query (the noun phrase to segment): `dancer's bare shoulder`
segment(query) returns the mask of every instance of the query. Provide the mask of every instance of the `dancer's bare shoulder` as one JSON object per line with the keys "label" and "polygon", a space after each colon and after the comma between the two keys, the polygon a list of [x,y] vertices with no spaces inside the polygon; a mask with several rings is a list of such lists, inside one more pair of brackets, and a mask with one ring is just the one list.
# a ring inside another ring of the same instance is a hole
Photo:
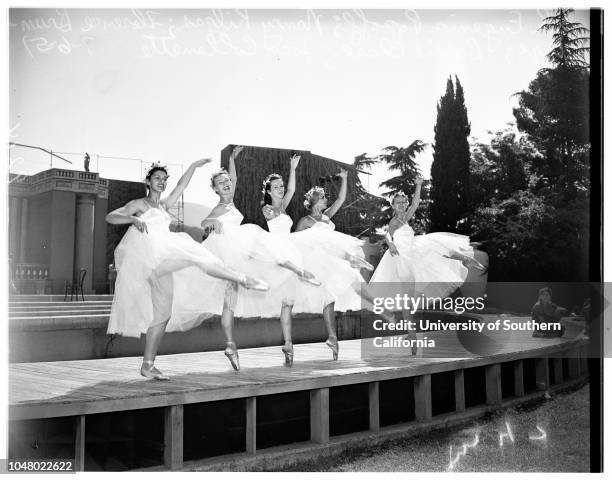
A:
{"label": "dancer's bare shoulder", "polygon": [[124,213],[130,215],[140,215],[147,211],[150,208],[144,198],[140,198],[129,201],[123,208]]}
{"label": "dancer's bare shoulder", "polygon": [[228,210],[227,206],[222,204],[218,204],[211,210],[207,217],[208,219],[212,219],[220,217],[222,215],[228,211]]}

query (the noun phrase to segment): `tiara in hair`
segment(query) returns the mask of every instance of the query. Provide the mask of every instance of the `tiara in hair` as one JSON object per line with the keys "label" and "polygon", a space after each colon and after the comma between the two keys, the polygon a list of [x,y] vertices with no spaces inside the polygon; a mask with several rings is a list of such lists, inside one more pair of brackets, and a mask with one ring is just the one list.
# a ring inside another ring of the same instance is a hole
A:
{"label": "tiara in hair", "polygon": [[223,174],[225,174],[229,176],[229,172],[224,168],[220,168],[222,169],[216,171],[212,173],[211,178],[211,185],[214,189],[214,180],[219,176]]}
{"label": "tiara in hair", "polygon": [[261,191],[262,195],[265,195],[267,183],[269,182],[271,178],[275,176],[278,177],[282,178],[282,176],[280,174],[276,173],[271,173],[263,180],[262,185],[262,189]]}
{"label": "tiara in hair", "polygon": [[320,195],[325,193],[325,191],[322,187],[314,186],[307,192],[304,195],[305,198],[304,205],[307,208],[309,208],[314,194]]}
{"label": "tiara in hair", "polygon": [[145,175],[145,180],[148,179],[152,171],[156,169],[162,169],[167,172],[167,165],[163,164],[162,163],[158,161],[159,162],[153,162],[150,167],[146,170]]}

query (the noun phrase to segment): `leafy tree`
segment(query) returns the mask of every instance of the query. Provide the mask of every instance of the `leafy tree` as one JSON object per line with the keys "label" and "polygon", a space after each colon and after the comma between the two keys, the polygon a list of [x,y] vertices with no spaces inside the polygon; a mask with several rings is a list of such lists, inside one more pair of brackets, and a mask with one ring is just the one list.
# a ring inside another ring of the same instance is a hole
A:
{"label": "leafy tree", "polygon": [[[357,176],[356,185],[356,193],[359,199],[344,208],[355,208],[359,213],[359,220],[355,227],[356,232],[366,232],[371,231],[388,223],[384,211],[388,203],[383,198],[370,194],[363,185],[359,176]],[[355,157],[353,165],[357,170],[368,170],[373,166],[379,162],[378,157],[369,157],[365,152]]]}
{"label": "leafy tree", "polygon": [[369,157],[366,153],[362,153],[354,158],[353,166],[357,169],[362,170],[369,169],[373,166],[378,163],[378,157]]}
{"label": "leafy tree", "polygon": [[588,98],[589,72],[585,57],[588,47],[587,28],[569,21],[570,9],[557,9],[554,15],[545,19],[540,31],[553,34],[553,49],[546,55],[552,67],[541,69],[526,91],[517,93],[519,106],[513,110],[521,136],[517,136],[508,129],[498,132],[488,144],[478,144],[474,146],[471,164],[473,209],[472,220],[473,227],[472,238],[481,241],[490,257],[490,280],[551,281],[579,281],[588,279],[589,207],[589,107]]}
{"label": "leafy tree", "polygon": [[553,42],[554,48],[545,56],[554,66],[564,68],[583,67],[588,68],[589,64],[584,58],[589,51],[588,42],[589,44],[589,30],[579,23],[570,22],[569,15],[574,11],[571,9],[566,9],[560,8],[556,10],[555,15],[547,17],[543,20],[543,24],[538,30],[548,33],[553,31]]}
{"label": "leafy tree", "polygon": [[455,76],[455,86],[449,76],[447,83],[446,92],[441,98],[437,107],[437,120],[434,128],[435,136],[433,159],[431,170],[431,227],[433,231],[455,231],[466,232],[470,230],[467,218],[469,210],[469,171],[470,153],[468,139],[471,127],[468,121],[467,110],[465,106],[464,93],[459,79]]}
{"label": "leafy tree", "polygon": [[488,204],[492,198],[504,199],[508,197],[514,192],[526,188],[531,163],[537,158],[539,154],[533,145],[523,136],[518,138],[514,129],[508,127],[495,133],[489,143],[477,143],[472,146],[472,155],[470,163],[470,173],[471,187],[470,198],[474,208]]}
{"label": "leafy tree", "polygon": [[557,9],[555,15],[546,18],[540,30],[546,32],[553,32],[553,49],[546,55],[554,67],[541,69],[526,90],[518,93],[519,107],[513,110],[519,130],[527,134],[543,155],[534,165],[535,171],[542,176],[542,183],[537,186],[548,190],[555,189],[565,192],[565,197],[570,197],[589,188],[589,72],[584,56],[588,50],[588,37],[581,36],[589,32],[586,28],[569,21],[568,16],[574,10],[568,9]]}
{"label": "leafy tree", "polygon": [[389,189],[383,194],[389,198],[400,192],[407,194],[414,189],[414,180],[420,172],[415,160],[416,155],[420,153],[428,146],[420,140],[415,140],[407,147],[403,147],[389,146],[383,149],[383,153],[379,155],[378,159],[388,165],[389,170],[398,172],[399,174],[385,181],[381,182],[380,186]]}
{"label": "leafy tree", "polygon": [[482,240],[490,259],[489,281],[575,281],[586,278],[588,267],[585,240],[581,235],[584,220],[588,210],[588,205],[584,200],[576,201],[562,209],[557,209],[531,188],[514,192],[508,197],[504,199],[493,198],[488,206],[477,207],[474,216],[474,240]]}

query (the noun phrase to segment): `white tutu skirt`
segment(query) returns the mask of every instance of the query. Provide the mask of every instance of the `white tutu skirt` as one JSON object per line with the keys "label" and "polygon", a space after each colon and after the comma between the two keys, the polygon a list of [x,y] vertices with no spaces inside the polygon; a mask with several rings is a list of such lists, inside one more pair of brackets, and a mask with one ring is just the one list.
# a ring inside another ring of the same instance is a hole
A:
{"label": "white tutu skirt", "polygon": [[303,245],[314,244],[318,245],[329,254],[340,259],[347,259],[348,255],[364,259],[364,255],[362,247],[364,241],[346,234],[335,231],[331,225],[324,222],[317,222],[311,228],[294,233],[295,238],[295,242]]}
{"label": "white tutu skirt", "polygon": [[301,253],[306,270],[313,274],[323,284],[318,287],[301,281],[293,309],[294,313],[321,313],[323,308],[334,301],[334,311],[362,310],[361,298],[358,293],[364,280],[357,268],[353,268],[347,259],[347,255],[363,257],[362,242],[356,238],[325,228],[318,228],[316,223],[312,228],[286,235]]}
{"label": "white tutu skirt", "polygon": [[371,288],[379,294],[382,286],[388,297],[397,293],[406,294],[415,297],[423,295],[432,298],[444,298],[451,294],[463,284],[468,274],[468,270],[460,260],[448,258],[456,251],[469,255],[469,237],[447,233],[437,233],[414,236],[412,229],[406,225],[397,230],[394,235],[394,243],[398,249],[399,255],[392,256],[389,250],[383,256],[371,278],[370,283]]}
{"label": "white tutu skirt", "polygon": [[134,337],[138,337],[150,327],[170,319],[178,280],[191,269],[198,272],[200,281],[192,286],[199,296],[216,300],[211,302],[208,309],[199,312],[198,318],[189,318],[182,322],[172,318],[166,327],[167,331],[189,330],[205,319],[220,312],[227,282],[205,274],[209,268],[224,266],[220,260],[188,235],[183,233],[173,233],[168,230],[169,218],[163,218],[167,214],[157,209],[151,209],[140,217],[147,222],[148,233],[141,233],[132,225],[128,230],[115,250],[115,260],[118,270],[115,291],[107,333]]}
{"label": "white tutu skirt", "polygon": [[[290,270],[279,265],[291,261],[297,268],[302,268],[302,260],[298,251],[290,244],[282,241],[254,224],[236,225],[224,225],[222,234],[211,233],[202,245],[212,253],[223,261],[226,267],[249,276],[255,277],[268,283],[271,288],[267,291],[257,291],[238,286],[228,304],[237,317],[278,317],[283,305],[292,305],[295,300],[297,276]],[[178,318],[189,316],[191,312],[206,311],[217,306],[217,301],[206,296],[193,296],[191,287],[185,284],[185,293],[178,293],[174,315]],[[198,283],[193,277],[189,283]]]}

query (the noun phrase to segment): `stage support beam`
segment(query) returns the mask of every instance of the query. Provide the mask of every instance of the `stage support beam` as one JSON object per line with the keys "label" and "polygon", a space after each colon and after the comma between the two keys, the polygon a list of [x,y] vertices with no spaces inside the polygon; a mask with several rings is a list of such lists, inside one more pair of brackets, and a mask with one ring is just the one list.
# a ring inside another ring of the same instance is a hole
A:
{"label": "stage support beam", "polygon": [[540,391],[547,390],[549,386],[549,378],[548,357],[542,358],[535,358],[535,374],[536,390]]}
{"label": "stage support beam", "polygon": [[321,444],[329,442],[329,388],[321,388],[310,391],[310,416],[311,438],[313,442]]}
{"label": "stage support beam", "polygon": [[523,367],[523,360],[516,360],[513,365],[514,369],[513,371],[514,375],[514,395],[517,397],[521,397],[525,394],[524,390]]}
{"label": "stage support beam", "polygon": [[584,346],[580,348],[580,365],[581,375],[587,375],[588,373],[588,346]]}
{"label": "stage support beam", "polygon": [[373,382],[368,385],[369,389],[369,429],[376,432],[380,430],[380,420],[379,397],[379,382]]}
{"label": "stage support beam", "polygon": [[566,356],[568,364],[568,375],[571,380],[580,376],[580,361],[575,351],[567,352]]}
{"label": "stage support beam", "polygon": [[183,463],[183,432],[184,422],[183,424],[184,410],[183,405],[173,405],[165,407],[164,418],[164,464],[169,469],[177,469],[182,467]]}
{"label": "stage support beam", "polygon": [[75,417],[75,463],[74,467],[75,471],[84,471],[85,465],[85,415],[80,415]]}
{"label": "stage support beam", "polygon": [[485,366],[486,392],[486,403],[489,405],[493,405],[500,404],[502,399],[501,370],[501,364],[493,364]]}
{"label": "stage support beam", "polygon": [[563,382],[562,358],[560,357],[557,357],[553,358],[554,380],[554,384],[558,384]]}
{"label": "stage support beam", "polygon": [[432,416],[431,378],[431,374],[427,374],[425,375],[414,377],[414,389],[415,411],[415,417],[417,421],[426,421],[431,420]]}
{"label": "stage support beam", "polygon": [[465,398],[464,375],[464,369],[454,371],[455,396],[455,411],[460,412],[465,411]]}
{"label": "stage support beam", "polygon": [[246,452],[252,454],[256,452],[256,397],[247,397],[246,400]]}

